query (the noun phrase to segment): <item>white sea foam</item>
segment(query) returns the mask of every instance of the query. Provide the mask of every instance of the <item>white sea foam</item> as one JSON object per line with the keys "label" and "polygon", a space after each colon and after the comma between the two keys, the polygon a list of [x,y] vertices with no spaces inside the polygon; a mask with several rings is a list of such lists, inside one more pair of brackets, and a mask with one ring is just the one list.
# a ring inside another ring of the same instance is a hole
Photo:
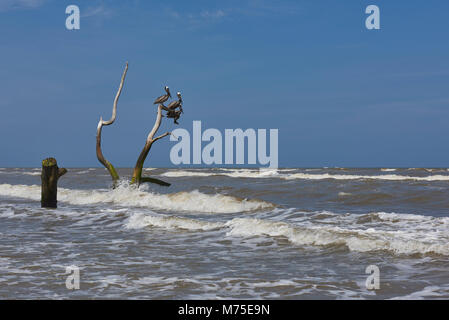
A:
{"label": "white sea foam", "polygon": [[381,220],[395,222],[405,222],[409,223],[413,221],[420,223],[432,222],[433,221],[438,221],[438,223],[446,223],[446,222],[448,218],[447,217],[437,218],[431,216],[427,216],[412,214],[400,214],[394,213],[380,212],[376,212],[371,215],[375,215],[381,219]]}
{"label": "white sea foam", "polygon": [[[321,174],[300,173],[289,173],[273,169],[258,170],[250,169],[223,169],[220,171],[213,171],[185,170],[175,170],[162,173],[161,176],[172,177],[204,177],[221,175],[236,178],[279,178],[289,180],[299,179],[310,180],[322,180],[326,179],[345,180],[361,180],[365,179],[370,180],[380,180],[401,181],[405,180],[422,181],[449,181],[449,175],[414,176],[393,174],[373,175],[334,174],[325,173]],[[383,171],[392,171],[397,169],[380,169]]]}
{"label": "white sea foam", "polygon": [[16,171],[18,170],[12,171],[8,171],[5,169],[1,169],[0,171],[3,171],[0,173],[5,174],[9,174],[7,175],[15,174],[24,175],[39,176],[41,175],[41,171],[39,169],[37,172],[35,168],[33,171]]}
{"label": "white sea foam", "polygon": [[223,224],[219,222],[208,222],[195,219],[173,216],[151,215],[146,214],[142,213],[133,213],[126,224],[126,228],[131,229],[139,229],[150,226],[167,228],[168,229],[182,229],[195,231],[196,230],[202,230],[204,231],[211,230],[223,227]]}
{"label": "white sea foam", "polygon": [[16,185],[4,184],[0,184],[0,196],[17,197],[24,198],[34,200],[40,200],[40,195],[41,187],[36,185]]}
{"label": "white sea foam", "polygon": [[421,254],[434,253],[444,255],[449,255],[449,246],[446,228],[446,234],[440,231],[416,232],[411,232],[411,230],[402,230],[392,231],[376,230],[372,228],[366,229],[355,229],[327,226],[294,225],[283,222],[277,222],[253,218],[236,218],[227,222],[225,225],[232,229],[226,234],[230,236],[243,236],[243,237],[263,235],[273,237],[284,237],[294,244],[302,246],[307,245],[320,246],[337,245],[345,245],[349,250],[353,251],[364,252],[382,250],[390,251],[395,254]]}
{"label": "white sea foam", "polygon": [[41,174],[41,172],[39,171],[34,171],[30,172],[21,172],[21,174],[35,176],[40,176]]}
{"label": "white sea foam", "polygon": [[7,218],[11,218],[15,216],[14,211],[12,208],[6,207],[8,208],[0,208],[0,217]]}
{"label": "white sea foam", "polygon": [[92,170],[89,169],[87,170],[85,170],[76,172],[76,174],[80,175],[85,174],[91,173],[89,172]]}
{"label": "white sea foam", "polygon": [[217,175],[220,175],[220,173],[208,172],[203,172],[197,171],[199,172],[189,171],[180,170],[178,171],[169,171],[161,174],[161,176],[170,177],[188,177],[192,176],[201,177],[205,177]]}
{"label": "white sea foam", "polygon": [[443,285],[441,286],[427,286],[421,290],[414,292],[410,294],[393,298],[391,299],[394,300],[420,300],[432,298],[434,297],[438,298],[442,298],[446,297],[447,298],[449,290],[449,285]]}
{"label": "white sea foam", "polygon": [[[288,173],[298,169],[273,169],[269,168],[249,169],[234,169],[220,168],[216,170],[205,171],[196,169],[190,170],[170,170],[159,175],[169,177],[198,177],[221,176],[226,176],[236,178],[277,178],[289,180],[301,179],[306,180],[323,180],[327,179],[342,180],[378,180],[401,181],[407,180],[412,181],[449,181],[449,175],[412,176],[408,175],[387,174],[375,175],[334,174],[327,173],[319,174],[301,173],[303,172],[293,173]],[[7,171],[2,173],[11,174],[19,174],[37,176],[41,174],[39,169],[34,169],[34,171]],[[398,170],[393,168],[382,168],[381,172],[392,172]],[[76,173],[81,174],[89,173],[89,171],[80,171]],[[306,172],[311,171],[323,169],[305,169]],[[146,168],[149,172],[158,168]],[[429,172],[435,171],[435,169],[423,169]],[[407,170],[414,170],[417,168],[410,168]]]}
{"label": "white sea foam", "polygon": [[168,171],[161,174],[161,176],[172,177],[186,177],[193,176],[202,177],[215,176],[219,175],[237,178],[254,178],[275,177],[280,175],[277,169],[220,169],[220,171],[210,171],[206,172],[197,170],[180,170]]}
{"label": "white sea foam", "polygon": [[[198,191],[180,192],[169,194],[161,194],[153,192],[149,192],[125,185],[122,185],[113,190],[81,190],[58,188],[58,200],[64,202],[77,205],[85,205],[101,203],[111,203],[122,206],[126,206],[143,207],[158,210],[165,210],[183,212],[214,213],[232,213],[259,210],[275,207],[272,203],[256,200],[248,200],[220,194],[205,194]],[[36,185],[18,185],[0,184],[0,196],[18,197],[35,200],[40,200],[41,187]]]}
{"label": "white sea foam", "polygon": [[[140,213],[132,214],[125,227],[132,229],[138,229],[150,226],[171,229],[183,229],[195,231],[204,231],[223,229],[228,237],[253,237],[266,236],[275,238],[280,237],[285,238],[293,244],[299,246],[344,246],[351,251],[366,252],[383,250],[395,254],[432,254],[449,255],[449,239],[448,235],[449,227],[448,218],[439,218],[423,216],[380,212],[363,215],[342,215],[327,213],[328,219],[333,219],[336,224],[332,224],[327,221],[315,219],[315,214],[311,215],[309,220],[296,221],[295,223],[256,218],[236,218],[224,222],[216,221],[211,222],[199,219],[171,216],[151,215]],[[377,216],[382,222],[375,228],[358,224],[358,219],[363,216],[368,217]],[[387,228],[392,225],[398,225],[395,229]]]}
{"label": "white sea foam", "polygon": [[[289,210],[279,209],[289,213],[285,215],[275,214],[284,221],[273,221],[277,219],[258,212],[256,218],[236,218],[226,221],[212,221],[167,215],[153,214],[132,214],[126,224],[126,228],[142,228],[149,226],[171,229],[184,229],[196,231],[204,231],[218,229],[225,231],[228,237],[255,237],[259,236],[284,237],[293,244],[299,246],[344,246],[352,251],[365,252],[382,250],[397,254],[434,254],[449,255],[449,217],[437,217],[396,213],[376,212],[364,214],[340,214],[329,212],[304,213],[298,218],[298,214]],[[229,213],[265,209],[272,207],[269,203],[261,201],[247,201],[219,194],[210,195],[195,191],[174,193],[165,195],[126,186],[121,186],[113,190],[83,190],[59,189],[59,200],[71,204],[82,205],[110,203],[125,207],[143,207],[155,210],[182,212]],[[40,197],[40,186],[0,184],[0,196],[19,197],[38,201]],[[2,218],[11,218],[15,217],[11,209],[6,207],[0,211]]]}
{"label": "white sea foam", "polygon": [[376,175],[372,176],[364,175],[352,175],[348,174],[342,175],[334,175],[326,173],[324,174],[313,174],[295,173],[282,178],[289,179],[321,180],[325,179],[346,180],[359,180],[363,179],[376,180],[386,180],[399,181],[403,180],[426,181],[449,181],[449,175],[437,175],[420,177],[416,176],[394,175],[395,174],[385,175]]}

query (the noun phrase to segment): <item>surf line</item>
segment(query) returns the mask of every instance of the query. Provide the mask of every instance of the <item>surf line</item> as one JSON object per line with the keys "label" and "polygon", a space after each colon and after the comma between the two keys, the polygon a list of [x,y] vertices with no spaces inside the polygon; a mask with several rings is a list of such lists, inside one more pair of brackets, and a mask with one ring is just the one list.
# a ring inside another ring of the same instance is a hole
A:
{"label": "surf line", "polygon": [[[213,128],[209,128],[202,132],[201,121],[193,121],[192,129],[193,133],[192,144],[190,132],[183,128],[178,128],[172,131],[169,141],[178,141],[170,150],[170,160],[174,165],[185,164],[204,164],[209,165],[216,164],[218,165],[223,164],[223,134],[217,129]],[[245,164],[245,139],[246,137],[247,155],[247,164],[257,164],[256,159],[261,166],[268,165],[269,168],[278,168],[278,129],[269,129],[269,148],[270,152],[267,156],[267,129],[257,129],[257,135],[255,129],[249,128],[244,131],[240,128],[235,129],[225,129],[224,138],[224,164],[234,164],[234,149],[235,151],[235,164]],[[202,148],[202,142],[209,142],[209,143]],[[193,159],[191,160],[191,154]]]}

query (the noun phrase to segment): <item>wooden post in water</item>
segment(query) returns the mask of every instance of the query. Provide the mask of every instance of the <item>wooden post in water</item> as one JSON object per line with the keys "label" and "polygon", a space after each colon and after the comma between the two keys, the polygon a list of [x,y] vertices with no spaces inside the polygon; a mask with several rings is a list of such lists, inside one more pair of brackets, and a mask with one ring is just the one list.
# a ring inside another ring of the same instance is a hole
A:
{"label": "wooden post in water", "polygon": [[41,196],[41,207],[46,208],[57,208],[57,183],[59,178],[68,171],[64,168],[58,168],[56,159],[52,158],[48,158],[42,161],[42,168],[41,179],[42,183]]}

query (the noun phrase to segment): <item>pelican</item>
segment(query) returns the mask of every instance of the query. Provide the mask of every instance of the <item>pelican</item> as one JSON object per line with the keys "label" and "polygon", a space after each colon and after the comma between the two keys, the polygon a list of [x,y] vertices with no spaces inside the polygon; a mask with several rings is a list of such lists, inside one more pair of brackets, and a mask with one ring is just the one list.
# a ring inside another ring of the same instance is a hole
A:
{"label": "pelican", "polygon": [[[167,114],[167,118],[174,118],[174,123],[176,124],[180,124],[176,121],[180,118],[181,113],[183,113],[182,104],[183,101],[182,100],[181,93],[177,91],[178,101],[173,101],[164,109],[168,111]],[[179,111],[175,109],[179,107]]]}
{"label": "pelican", "polygon": [[175,124],[180,124],[176,121],[180,118],[181,112],[180,110],[175,110],[177,111],[172,110],[168,112],[167,113],[167,118],[173,118]]}
{"label": "pelican", "polygon": [[182,112],[183,112],[182,105],[183,100],[182,102],[181,92],[177,92],[178,100],[179,101],[172,101],[167,107],[170,111],[174,111],[175,109],[179,107],[181,111]]}
{"label": "pelican", "polygon": [[167,94],[161,96],[157,98],[154,102],[154,104],[162,104],[166,101],[171,97],[170,91],[168,86],[165,86],[164,90],[165,90]]}

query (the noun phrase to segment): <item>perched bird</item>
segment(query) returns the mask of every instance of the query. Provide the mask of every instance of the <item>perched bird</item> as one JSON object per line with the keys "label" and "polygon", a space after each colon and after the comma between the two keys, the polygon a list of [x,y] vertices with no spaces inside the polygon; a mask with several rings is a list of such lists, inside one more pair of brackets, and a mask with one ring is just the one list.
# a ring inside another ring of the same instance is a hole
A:
{"label": "perched bird", "polygon": [[171,96],[170,91],[168,86],[165,86],[164,90],[166,91],[166,94],[159,97],[154,101],[154,104],[162,104],[168,100]]}
{"label": "perched bird", "polygon": [[180,118],[181,112],[180,110],[175,110],[177,111],[171,111],[167,113],[167,118],[174,118],[174,123],[176,124],[180,124],[176,121]]}
{"label": "perched bird", "polygon": [[182,100],[181,93],[177,91],[178,101],[174,101],[170,103],[167,107],[170,111],[174,111],[175,109],[179,107],[181,111],[182,112],[183,112],[182,107]]}
{"label": "perched bird", "polygon": [[[167,111],[167,118],[174,118],[174,123],[176,124],[180,124],[176,121],[180,118],[181,113],[183,113],[182,104],[183,101],[182,100],[181,93],[177,91],[178,101],[174,101],[169,104],[166,108],[163,108]],[[175,109],[179,108],[179,110],[177,110]]]}

